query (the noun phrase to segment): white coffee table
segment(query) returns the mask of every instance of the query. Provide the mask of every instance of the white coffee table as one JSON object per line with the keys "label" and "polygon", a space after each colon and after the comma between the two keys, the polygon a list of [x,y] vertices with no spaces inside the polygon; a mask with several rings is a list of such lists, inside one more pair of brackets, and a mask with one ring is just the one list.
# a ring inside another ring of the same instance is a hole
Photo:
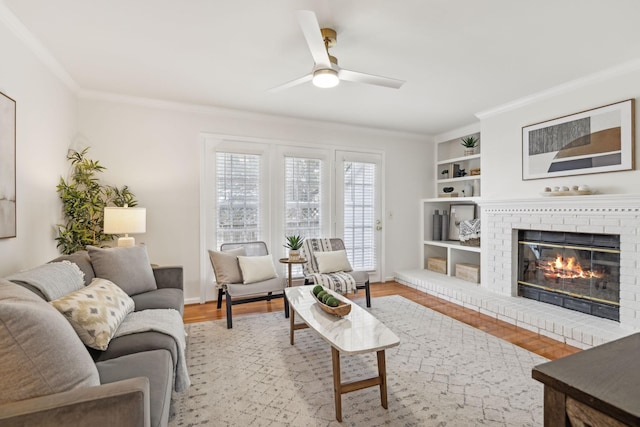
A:
{"label": "white coffee table", "polygon": [[[291,308],[290,321],[290,344],[294,345],[294,331],[299,329],[310,328],[316,331],[332,348],[335,409],[337,421],[342,421],[341,395],[350,392],[374,386],[380,386],[381,404],[387,410],[386,362],[385,357],[385,349],[399,345],[399,338],[382,323],[367,311],[337,293],[330,291],[337,299],[352,303],[351,313],[343,317],[338,317],[325,312],[318,307],[317,302],[311,294],[313,286],[298,286],[285,289],[285,294]],[[347,383],[341,383],[340,353],[349,354],[367,353],[377,351],[378,376]],[[295,320],[296,313],[304,323],[296,325]]]}

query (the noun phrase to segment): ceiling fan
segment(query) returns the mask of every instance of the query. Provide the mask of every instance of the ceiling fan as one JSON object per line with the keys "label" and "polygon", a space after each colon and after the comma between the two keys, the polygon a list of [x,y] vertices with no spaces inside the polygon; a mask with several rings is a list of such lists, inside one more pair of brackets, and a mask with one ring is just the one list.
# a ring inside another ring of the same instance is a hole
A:
{"label": "ceiling fan", "polygon": [[403,85],[405,81],[343,69],[338,66],[337,58],[329,54],[329,48],[335,46],[337,37],[336,31],[329,28],[320,28],[315,13],[311,11],[301,10],[297,12],[298,20],[314,61],[314,67],[309,74],[273,88],[268,92],[276,92],[286,89],[311,81],[316,87],[329,88],[338,85],[341,80],[374,85],[397,89]]}

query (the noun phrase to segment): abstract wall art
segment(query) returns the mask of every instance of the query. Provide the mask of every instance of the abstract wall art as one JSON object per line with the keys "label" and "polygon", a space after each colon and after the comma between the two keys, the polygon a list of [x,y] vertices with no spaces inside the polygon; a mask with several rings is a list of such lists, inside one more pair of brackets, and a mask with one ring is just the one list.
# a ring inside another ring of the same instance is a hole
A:
{"label": "abstract wall art", "polygon": [[16,160],[15,156],[16,146],[16,102],[4,94],[0,93],[0,239],[16,237]]}
{"label": "abstract wall art", "polygon": [[634,99],[613,104],[528,126],[522,128],[522,179],[527,180],[552,177],[629,170],[634,168]]}

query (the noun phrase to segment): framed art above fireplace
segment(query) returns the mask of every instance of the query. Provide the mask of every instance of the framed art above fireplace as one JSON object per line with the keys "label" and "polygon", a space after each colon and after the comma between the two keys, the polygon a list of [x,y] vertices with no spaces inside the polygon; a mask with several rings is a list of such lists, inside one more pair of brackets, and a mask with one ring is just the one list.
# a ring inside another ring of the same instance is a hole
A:
{"label": "framed art above fireplace", "polygon": [[527,126],[522,128],[522,179],[524,180],[627,170],[634,168],[634,100],[632,99]]}

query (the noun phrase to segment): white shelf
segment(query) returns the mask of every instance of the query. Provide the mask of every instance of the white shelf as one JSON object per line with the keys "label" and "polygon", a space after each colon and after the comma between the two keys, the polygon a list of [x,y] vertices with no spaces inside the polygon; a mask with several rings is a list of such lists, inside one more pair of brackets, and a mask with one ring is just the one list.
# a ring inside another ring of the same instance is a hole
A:
{"label": "white shelf", "polygon": [[455,241],[441,241],[425,240],[423,243],[426,245],[437,246],[441,247],[450,248],[463,251],[475,252],[480,253],[482,248],[474,246],[467,246],[463,245],[459,242]]}
{"label": "white shelf", "polygon": [[440,197],[436,198],[432,198],[422,199],[421,202],[436,203],[443,203],[460,202],[479,203],[482,199],[479,197]]}
{"label": "white shelf", "polygon": [[447,159],[439,161],[435,164],[440,165],[447,165],[451,163],[467,161],[467,160],[480,159],[481,155],[480,153],[472,155],[464,156],[463,156]]}
{"label": "white shelf", "polygon": [[480,175],[467,175],[463,177],[448,178],[446,179],[439,179],[438,178],[437,183],[448,183],[471,180],[480,179]]}

